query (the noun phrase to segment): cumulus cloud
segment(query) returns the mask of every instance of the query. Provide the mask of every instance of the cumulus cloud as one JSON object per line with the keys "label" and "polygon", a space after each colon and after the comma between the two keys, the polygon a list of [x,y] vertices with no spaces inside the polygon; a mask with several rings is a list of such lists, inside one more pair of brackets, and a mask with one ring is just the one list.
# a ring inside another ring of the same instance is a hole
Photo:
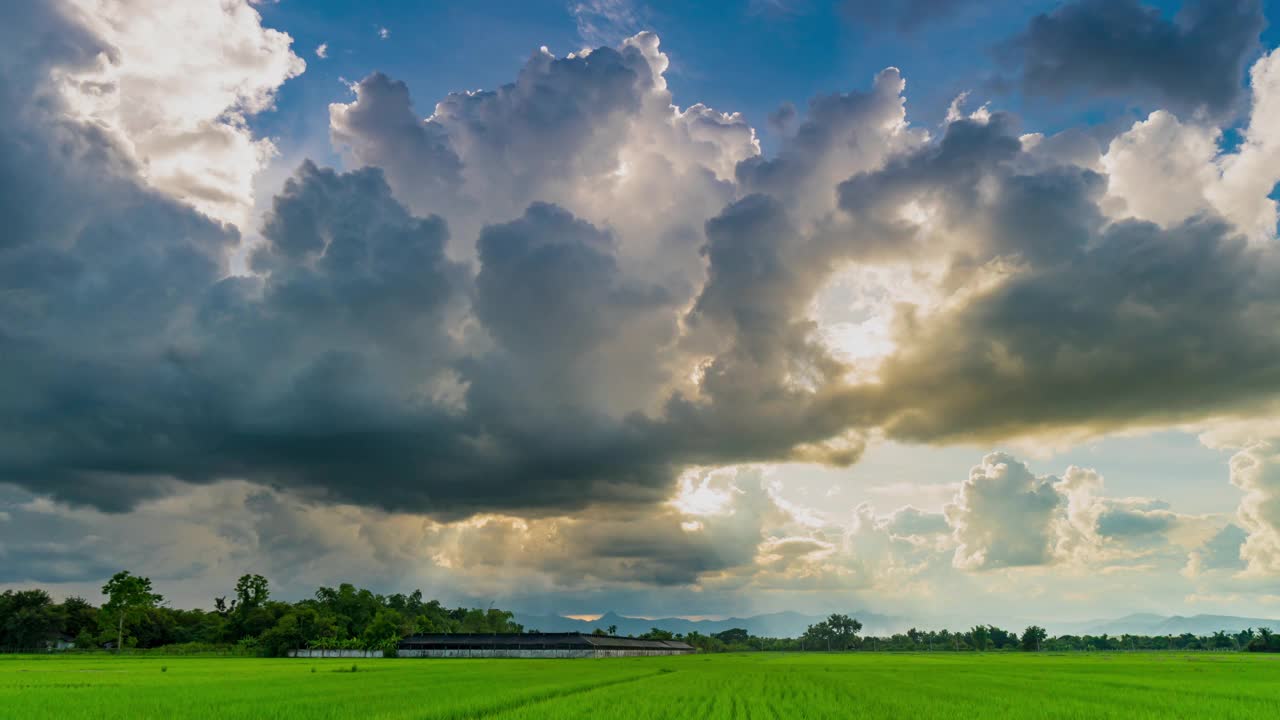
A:
{"label": "cumulus cloud", "polygon": [[1140,121],[1112,141],[1103,160],[1108,176],[1108,194],[1124,203],[1115,214],[1148,220],[1165,226],[1174,225],[1210,209],[1206,190],[1216,179],[1214,161],[1218,153],[1220,134],[1215,127],[1182,123],[1174,114],[1161,110],[1153,113],[1144,121]]}
{"label": "cumulus cloud", "polygon": [[1181,561],[1187,555],[1173,533],[1196,520],[1170,511],[1163,502],[1140,498],[1110,498],[1103,495],[1104,480],[1096,470],[1071,466],[1060,477],[1035,475],[1026,464],[1005,453],[991,453],[974,469],[944,513],[955,540],[954,567],[976,571],[1046,565],[1096,569],[1148,561],[1157,554]]}
{"label": "cumulus cloud", "polygon": [[953,503],[946,508],[947,521],[954,527],[957,543],[955,563],[958,568],[979,569],[1045,564],[1050,560],[1053,547],[1052,521],[1063,501],[1055,486],[1056,478],[1035,476],[1024,464],[1007,455],[992,454],[985,457],[982,464],[973,468]]}
{"label": "cumulus cloud", "polygon": [[[900,351],[880,369],[888,387],[899,393],[884,400],[900,407],[888,424],[891,433],[906,438],[985,437],[1040,432],[1049,427],[1078,427],[1089,433],[1139,423],[1153,424],[1209,413],[1212,408],[1248,412],[1254,403],[1274,390],[1276,337],[1267,330],[1274,305],[1254,301],[1272,286],[1273,259],[1249,249],[1230,227],[1215,221],[1194,221],[1169,231],[1136,222],[1121,222],[1099,232],[1088,249],[1079,245],[1072,261],[1047,264],[1043,270],[1019,273],[958,311],[922,321],[906,316],[901,321]],[[928,358],[965,358],[959,363],[937,364]]]}
{"label": "cumulus cloud", "polygon": [[328,57],[328,44],[321,42],[315,49],[315,53],[318,58],[325,59]]}
{"label": "cumulus cloud", "polygon": [[394,187],[414,189],[415,196],[427,199],[424,209],[443,208],[457,201],[456,188],[461,182],[461,162],[449,145],[446,133],[435,124],[422,122],[412,111],[407,86],[376,72],[354,86],[357,101],[348,105],[336,104],[330,107],[331,137],[335,145],[348,151],[352,165],[381,168]]}
{"label": "cumulus cloud", "polygon": [[735,573],[751,582],[755,575],[781,573],[789,563],[827,546],[820,540],[793,533],[804,530],[774,496],[772,487],[757,468],[694,471],[685,478],[724,495],[722,506],[690,511],[671,505],[597,511],[580,515],[527,518],[491,513],[449,523],[420,515],[310,499],[292,492],[236,481],[177,487],[173,496],[144,502],[125,515],[107,514],[92,508],[68,507],[16,489],[7,489],[0,499],[13,540],[0,544],[0,557],[5,559],[0,585],[33,581],[71,587],[96,584],[123,565],[142,568],[161,581],[195,582],[207,596],[193,599],[204,606],[218,585],[229,586],[240,573],[251,570],[268,575],[281,593],[308,594],[315,585],[354,581],[399,588],[449,583],[442,589],[455,600],[485,593],[511,594],[523,581],[526,592],[538,587],[566,591],[605,587],[688,586],[703,578]]}
{"label": "cumulus cloud", "polygon": [[[1144,159],[1161,153],[1137,149],[1154,131],[1176,130],[1174,118],[1160,115],[1115,142],[1101,165],[1116,168],[1115,176],[1040,154],[1043,140],[1016,135],[1012,119],[995,112],[987,120],[961,119],[949,124],[940,142],[894,158],[882,170],[860,174],[840,185],[840,203],[861,242],[898,257],[951,252],[951,261],[939,281],[950,297],[934,305],[900,306],[894,324],[893,351],[879,368],[880,388],[854,389],[849,396],[864,406],[884,403],[890,434],[916,440],[966,437],[990,439],[1056,427],[1091,432],[1133,424],[1154,424],[1201,414],[1262,411],[1260,400],[1272,394],[1276,336],[1269,331],[1276,260],[1271,244],[1250,241],[1243,233],[1255,227],[1245,215],[1225,220],[1208,201],[1199,215],[1164,208],[1148,192],[1154,180]],[[1196,159],[1178,162],[1169,191],[1196,197]],[[1167,223],[1163,226],[1131,220],[1129,211],[1115,213],[1114,204],[1126,195]],[[1193,147],[1201,164],[1211,152],[1213,133],[1202,133],[1195,141],[1179,140],[1178,147]],[[1264,106],[1270,89],[1259,86],[1256,101]],[[1265,201],[1260,180],[1254,194]]]}
{"label": "cumulus cloud", "polygon": [[[907,507],[883,517],[866,506],[840,527],[817,527],[786,507],[763,479],[744,471],[702,482],[722,503],[710,513],[669,505],[686,468],[795,460],[850,465],[876,437],[936,443],[1108,430],[1264,412],[1280,388],[1277,257],[1259,233],[1269,218],[1275,54],[1254,66],[1252,118],[1239,149],[1224,154],[1206,120],[1155,114],[1102,150],[1082,132],[1037,136],[999,110],[955,111],[937,136],[908,122],[903,74],[889,67],[866,88],[816,97],[769,158],[743,116],[699,105],[677,106],[664,77],[669,61],[651,32],[563,57],[535,51],[508,86],[449,95],[420,113],[405,83],[374,73],[354,86],[354,97],[330,107],[330,135],[348,170],[303,163],[272,200],[252,249],[242,245],[238,229],[199,213],[200,201],[156,179],[150,131],[82,101],[63,81],[130,67],[124,29],[104,27],[119,3],[73,17],[44,6],[1,30],[0,211],[11,229],[0,240],[0,478],[101,523],[239,481],[249,511],[300,517],[271,543],[280,557],[303,558],[301,539],[339,513],[351,527],[392,528],[371,552],[390,558],[430,557],[442,569],[525,567],[549,586],[581,578],[705,588],[864,588],[926,581],[930,573],[1126,560],[1161,551],[1186,519],[1147,501],[1104,499],[1100,475],[1079,468],[1041,477],[1007,454],[987,456],[943,514]],[[217,7],[256,41],[243,66],[209,69],[209,98],[175,95],[180,117],[257,143],[237,119],[268,108],[277,86],[301,67],[284,36],[262,29],[255,13],[225,2]],[[1250,565],[1269,568],[1265,477],[1243,454],[1233,480],[1251,494],[1241,518]],[[1150,157],[1165,158],[1176,212],[1151,193]],[[836,321],[850,346],[871,339],[854,361],[831,345]],[[852,312],[830,288],[841,281],[863,293]],[[229,256],[246,255],[246,273],[231,274]]]}
{"label": "cumulus cloud", "polygon": [[291,36],[262,26],[259,14],[245,0],[217,3],[174,3],[161,0],[67,0],[78,21],[101,42],[103,51],[92,61],[58,74],[69,115],[111,133],[120,153],[136,165],[148,184],[215,218],[244,227],[253,204],[253,178],[277,152],[271,140],[253,137],[246,119],[272,107],[276,90],[287,80],[303,72],[306,64],[290,50]]}
{"label": "cumulus cloud", "polygon": [[800,216],[806,219],[823,216],[833,208],[836,200],[831,187],[854,174],[878,169],[895,153],[919,147],[928,135],[910,127],[906,119],[904,91],[907,84],[897,68],[887,68],[877,75],[870,91],[819,96],[811,100],[804,120],[774,158],[753,157],[740,164],[736,172],[738,180],[745,190],[773,195],[785,201]]}
{"label": "cumulus cloud", "polygon": [[947,532],[949,528],[945,514],[927,512],[908,505],[893,512],[888,518],[885,527],[891,534],[901,536],[926,536]]}
{"label": "cumulus cloud", "polygon": [[[695,288],[700,226],[735,196],[729,181],[739,160],[760,153],[754,131],[739,114],[722,113],[698,104],[683,109],[674,105],[663,75],[669,63],[654,34],[642,33],[619,44],[557,58],[545,49],[534,52],[514,82],[492,91],[453,93],[438,102],[425,120],[415,117],[405,84],[374,74],[355,86],[355,102],[330,106],[332,139],[354,164],[383,167],[398,197],[416,212],[444,212],[460,237],[471,239],[485,224],[517,217],[532,201],[552,202],[597,225],[611,227],[624,241],[623,246],[634,263],[665,274],[673,289],[689,295]],[[471,242],[456,249],[469,254]]]}
{"label": "cumulus cloud", "polygon": [[1239,549],[1239,555],[1247,564],[1247,572],[1257,575],[1272,575],[1280,570],[1280,456],[1273,443],[1259,443],[1238,452],[1230,460],[1231,483],[1245,493],[1238,510],[1238,522],[1248,535]]}
{"label": "cumulus cloud", "polygon": [[1261,0],[1185,0],[1175,18],[1165,18],[1160,10],[1136,0],[1075,0],[1033,19],[1025,31],[1005,46],[1005,53],[1021,63],[1021,85],[1028,94],[1059,97],[1070,94],[1110,95],[1132,100],[1143,100],[1186,113],[1203,111],[1216,116],[1231,112],[1240,101],[1245,67],[1256,49],[1265,21]]}
{"label": "cumulus cloud", "polygon": [[1242,144],[1236,152],[1222,155],[1218,160],[1223,182],[1210,190],[1210,200],[1220,213],[1228,217],[1253,238],[1275,238],[1280,231],[1280,214],[1274,192],[1280,180],[1280,129],[1280,48],[1254,64],[1250,72],[1252,105],[1248,124],[1244,131]]}
{"label": "cumulus cloud", "polygon": [[1276,201],[1268,196],[1280,180],[1275,159],[1280,157],[1280,139],[1274,131],[1280,109],[1280,51],[1275,51],[1255,63],[1251,71],[1252,107],[1241,145],[1231,153],[1219,150],[1221,132],[1215,127],[1196,122],[1184,122],[1167,111],[1157,111],[1114,139],[1102,161],[1109,179],[1108,196],[1114,201],[1109,213],[1118,217],[1136,217],[1171,227],[1198,214],[1215,213],[1230,220],[1255,243],[1275,239],[1280,221]]}

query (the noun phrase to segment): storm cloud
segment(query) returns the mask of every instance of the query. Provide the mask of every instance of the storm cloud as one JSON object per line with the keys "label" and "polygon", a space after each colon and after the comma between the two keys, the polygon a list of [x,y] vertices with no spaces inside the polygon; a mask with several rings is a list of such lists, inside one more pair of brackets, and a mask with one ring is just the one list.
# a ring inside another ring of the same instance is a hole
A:
{"label": "storm cloud", "polygon": [[[768,156],[742,114],[677,103],[666,83],[668,60],[653,32],[565,56],[533,52],[509,85],[446,95],[422,118],[406,82],[372,72],[329,108],[329,138],[346,169],[302,161],[247,223],[245,188],[265,160],[195,142],[171,157],[165,139],[191,122],[235,148],[258,147],[246,123],[301,66],[279,34],[265,33],[248,5],[226,3],[231,25],[262,41],[246,66],[227,67],[217,108],[192,116],[165,114],[164,98],[129,82],[109,87],[124,103],[159,104],[160,125],[137,124],[80,104],[100,72],[127,72],[132,44],[49,4],[0,29],[0,217],[0,482],[22,489],[4,521],[25,534],[51,497],[68,534],[192,496],[247,513],[227,551],[210,531],[207,548],[233,558],[262,547],[279,557],[324,564],[305,548],[327,518],[392,528],[349,558],[385,558],[389,575],[417,556],[496,574],[516,565],[546,580],[718,587],[869,587],[928,575],[1133,557],[1154,551],[1186,518],[1148,503],[1100,500],[1101,476],[1077,468],[1043,477],[1007,453],[986,456],[943,513],[906,506],[883,516],[864,506],[844,528],[823,528],[786,506],[752,463],[805,462],[847,467],[883,438],[926,444],[1074,436],[1268,413],[1280,393],[1280,261],[1275,248],[1275,123],[1280,56],[1273,52],[1252,66],[1249,123],[1230,149],[1209,117],[1244,103],[1238,85],[1257,34],[1256,2],[1213,17],[1197,2],[1169,22],[1136,4],[1077,2],[1035,21],[1021,41],[1027,80],[1037,91],[1140,92],[1165,105],[1103,148],[1080,131],[1038,136],[1009,113],[955,103],[941,129],[911,124],[903,72],[887,67],[860,88],[815,97]],[[1249,568],[1275,568],[1274,451],[1255,447],[1237,455],[1231,480],[1248,494],[1239,514]],[[70,582],[103,571],[105,560],[81,547],[31,541],[2,547],[38,578]],[[1100,22],[1142,62],[1105,81],[1056,57],[1129,58],[1076,40]],[[724,506],[705,513],[678,506],[691,471]],[[177,177],[205,150],[222,195]],[[830,299],[837,283],[855,289],[859,305]],[[255,524],[260,515],[289,519],[275,530]]]}
{"label": "storm cloud", "polygon": [[1234,111],[1243,95],[1242,83],[1247,64],[1256,51],[1265,20],[1261,0],[1186,0],[1175,17],[1166,19],[1159,9],[1144,4],[1139,0],[1073,0],[1046,14],[1036,16],[1022,34],[1008,43],[999,53],[1021,63],[1021,86],[1027,94],[1054,97],[1069,95],[1106,95],[1144,101],[1189,114],[1201,109],[1215,116]]}

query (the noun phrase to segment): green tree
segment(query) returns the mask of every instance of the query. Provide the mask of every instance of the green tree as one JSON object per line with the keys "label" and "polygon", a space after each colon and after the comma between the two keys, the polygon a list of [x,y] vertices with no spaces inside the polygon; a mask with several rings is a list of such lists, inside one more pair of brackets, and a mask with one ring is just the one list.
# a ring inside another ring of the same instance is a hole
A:
{"label": "green tree", "polygon": [[1017,646],[1018,642],[1018,637],[1016,633],[1004,630],[993,625],[986,626],[992,646],[998,649]]}
{"label": "green tree", "polygon": [[734,628],[711,635],[727,645],[746,645],[749,641],[749,634],[747,630],[740,628]]}
{"label": "green tree", "polygon": [[385,649],[388,645],[397,644],[402,638],[400,629],[403,620],[397,611],[390,609],[385,609],[378,612],[374,619],[367,627],[361,638],[365,649]]}
{"label": "green tree", "polygon": [[321,614],[311,607],[298,607],[282,616],[276,624],[261,634],[258,641],[259,647],[264,655],[275,657],[285,656],[289,650],[306,648],[322,638],[334,636],[337,632],[332,618]]}
{"label": "green tree", "polygon": [[833,634],[831,627],[825,620],[820,622],[810,625],[800,638],[802,649],[810,649],[816,647],[821,648],[825,646],[828,651],[831,647],[831,641]]}
{"label": "green tree", "polygon": [[63,624],[64,616],[61,608],[54,603],[48,593],[41,589],[6,591],[0,595],[0,646],[18,649],[36,649],[58,634]]}
{"label": "green tree", "polygon": [[514,613],[510,611],[490,608],[486,612],[486,621],[489,632],[496,633],[521,633],[524,627],[519,624],[514,622]]}
{"label": "green tree", "polygon": [[102,606],[99,617],[105,621],[105,628],[115,624],[117,635],[117,652],[124,647],[124,629],[126,622],[131,622],[143,616],[147,610],[157,607],[163,600],[162,596],[152,591],[152,585],[149,578],[133,575],[127,571],[122,571],[115,574],[102,588],[102,593],[108,597],[108,602]]}
{"label": "green tree", "polygon": [[83,633],[87,631],[91,633],[98,627],[98,609],[82,597],[74,596],[69,596],[61,604],[61,610],[64,617],[62,632],[71,637],[78,637]]}
{"label": "green tree", "polygon": [[832,614],[826,619],[825,624],[829,631],[831,644],[838,649],[848,649],[854,644],[857,634],[863,627],[861,622],[847,615],[841,614]]}
{"label": "green tree", "polygon": [[651,630],[639,636],[640,639],[661,640],[670,640],[674,639],[674,633],[655,627],[654,626]]}
{"label": "green tree", "polygon": [[616,636],[618,629],[616,625],[608,625],[607,631],[609,636]]}
{"label": "green tree", "polygon": [[319,588],[316,593],[316,601],[320,607],[335,617],[347,637],[360,637],[382,606],[382,598],[366,589],[358,589],[350,583],[342,583],[337,589],[326,587]]}
{"label": "green tree", "polygon": [[1269,627],[1262,627],[1257,630],[1257,635],[1247,643],[1247,649],[1252,652],[1280,652],[1280,636],[1277,636]]}
{"label": "green tree", "polygon": [[1048,637],[1047,632],[1044,628],[1033,625],[1025,629],[1020,639],[1021,649],[1025,651],[1039,651],[1043,643]]}
{"label": "green tree", "polygon": [[977,650],[981,651],[985,651],[988,647],[990,639],[990,633],[987,627],[980,625],[972,628],[970,632],[973,647]]}
{"label": "green tree", "polygon": [[263,605],[269,598],[269,582],[264,576],[256,574],[245,574],[240,577],[235,586],[235,592],[239,607],[242,611]]}
{"label": "green tree", "polygon": [[466,633],[486,633],[491,632],[487,615],[484,610],[474,608],[465,611],[461,621],[462,625],[462,631]]}

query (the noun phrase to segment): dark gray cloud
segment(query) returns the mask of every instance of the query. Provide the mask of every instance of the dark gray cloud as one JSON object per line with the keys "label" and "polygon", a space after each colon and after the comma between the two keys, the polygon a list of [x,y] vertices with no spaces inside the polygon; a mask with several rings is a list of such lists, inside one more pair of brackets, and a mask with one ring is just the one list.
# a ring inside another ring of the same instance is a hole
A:
{"label": "dark gray cloud", "polygon": [[[625,420],[573,401],[571,389],[602,390],[585,376],[612,361],[653,373],[652,355],[635,349],[661,346],[676,320],[670,311],[656,322],[649,316],[668,302],[663,292],[618,278],[606,234],[550,206],[534,206],[523,220],[485,232],[479,276],[444,256],[449,232],[440,217],[414,217],[393,197],[380,168],[341,174],[305,163],[275,200],[251,259],[254,276],[228,276],[225,258],[240,240],[238,233],[144,187],[110,137],[71,120],[48,82],[49,69],[90,62],[101,48],[52,10],[22,16],[41,27],[15,34],[7,51],[0,174],[28,196],[6,206],[16,242],[0,249],[0,418],[0,478],[69,501],[119,512],[169,492],[175,479],[204,482],[230,476],[289,486],[315,497],[448,514],[498,508],[574,508],[598,501],[655,501],[670,486],[670,461]],[[551,135],[583,139],[615,111],[635,104],[632,86],[641,78],[618,51],[605,49],[575,62],[537,54],[526,74],[529,83],[449,101],[478,136],[498,132],[504,109],[535,124],[507,146],[567,171],[540,140]],[[383,104],[346,116],[352,127],[394,131],[398,142],[427,146],[443,160],[432,176],[449,180],[449,156],[426,130],[387,109],[406,102],[402,88],[375,75],[360,102]],[[474,300],[478,320],[497,347],[490,347],[460,310]],[[646,61],[631,47],[627,57],[647,71]],[[16,64],[10,53],[44,62]],[[597,88],[579,95],[573,82]]]}
{"label": "dark gray cloud", "polygon": [[[908,257],[920,247],[952,255],[948,282],[962,286],[996,260],[1023,266],[964,304],[926,319],[906,307],[897,321],[899,350],[882,365],[880,387],[856,389],[849,396],[851,407],[885,413],[882,420],[891,434],[915,440],[991,438],[1072,425],[1095,430],[1199,416],[1207,412],[1240,410],[1280,389],[1280,341],[1272,330],[1277,320],[1276,259],[1266,248],[1248,244],[1231,225],[1213,216],[1200,216],[1168,228],[1137,221],[1108,222],[1101,210],[1103,177],[1075,166],[1041,167],[1025,157],[1007,124],[994,115],[989,123],[955,122],[941,142],[889,163],[883,170],[854,177],[840,187],[841,206],[849,215],[859,242],[888,242],[895,251]],[[926,227],[893,211],[912,198],[925,198],[939,211]],[[963,239],[963,244],[947,247],[945,238]]]}
{"label": "dark gray cloud", "polygon": [[422,197],[433,208],[445,208],[458,201],[458,192],[462,183],[462,163],[451,146],[447,132],[436,122],[424,121],[414,113],[407,86],[380,73],[374,73],[355,85],[356,101],[348,105],[334,104],[330,110],[331,137],[334,145],[348,150],[356,166],[372,166],[384,169],[392,187],[415,188],[415,197]]}
{"label": "dark gray cloud", "polygon": [[[981,218],[980,238],[989,245],[985,252],[1053,252],[1080,240],[1061,236],[1079,228],[1082,221],[1096,227],[1103,221],[1096,208],[1080,208],[1076,197],[1088,202],[1089,195],[1100,188],[1093,175],[1077,168],[1054,168],[1042,175],[1013,175],[1012,166],[1021,153],[1014,117],[998,112],[987,121],[961,120],[949,124],[940,142],[894,158],[883,169],[854,176],[837,186],[840,207],[855,224],[835,240],[846,246],[842,252],[859,255],[883,254],[909,256],[923,251],[933,241],[914,221],[902,215],[900,207],[921,196],[937,203],[943,215],[943,224],[952,228]],[[999,217],[986,218],[979,214],[984,203],[983,180],[1004,175],[1014,195],[1000,195]],[[1047,223],[1037,229],[1048,231],[1049,236],[1019,232],[1039,220],[1056,218],[1037,218],[1022,214],[1033,208],[1049,214],[1061,208],[1069,223]],[[1029,206],[1018,195],[1040,195],[1042,202]],[[1007,227],[1002,219],[1022,223],[1022,227]],[[1083,218],[1075,213],[1085,209]]]}
{"label": "dark gray cloud", "polygon": [[29,511],[23,506],[34,497],[16,488],[0,486],[0,533],[5,539],[0,545],[0,584],[23,582],[53,583],[100,580],[116,571],[107,555],[99,546],[97,538],[87,537],[83,526],[62,515]]}
{"label": "dark gray cloud", "polygon": [[[677,318],[664,291],[620,276],[609,235],[550,205],[535,205],[519,220],[482,232],[478,276],[446,258],[447,227],[441,218],[412,216],[393,196],[379,168],[340,174],[305,163],[275,200],[250,261],[256,276],[228,277],[224,259],[239,241],[238,233],[144,187],[109,137],[70,120],[46,82],[49,66],[25,65],[5,79],[3,173],[29,196],[5,207],[21,233],[0,254],[1,415],[0,478],[70,501],[119,512],[169,491],[175,479],[203,482],[232,476],[288,486],[317,497],[448,514],[500,508],[563,511],[600,501],[653,502],[664,496],[671,483],[672,452],[654,445],[653,432],[609,408],[633,408],[635,395],[667,378],[653,354],[671,340]],[[507,140],[490,148],[517,183],[572,170],[548,137],[586,143],[620,110],[636,105],[635,83],[654,81],[638,48],[622,52],[606,48],[572,61],[537,54],[520,82],[499,92],[454,96],[438,112],[456,117],[477,138],[505,132]],[[404,89],[376,76],[367,81],[348,127],[392,132],[395,142],[422,145],[442,159],[433,176],[450,181],[449,154],[403,112]],[[89,62],[99,49],[53,13],[28,16],[58,30],[16,34],[11,50],[59,64]],[[87,43],[56,53],[41,45],[53,37]],[[455,311],[474,302],[475,322]],[[531,163],[522,169],[506,162],[518,156]]]}
{"label": "dark gray cloud", "polygon": [[1147,102],[1188,114],[1203,108],[1215,116],[1236,110],[1242,96],[1246,64],[1257,52],[1259,34],[1266,25],[1261,0],[1187,0],[1174,18],[1165,18],[1160,10],[1136,0],[1076,0],[1033,19],[1025,31],[1002,48],[998,55],[1021,64],[1020,83],[1026,94],[1055,97],[1075,94],[1119,96],[1130,102]]}
{"label": "dark gray cloud", "polygon": [[1219,220],[1197,220],[1168,231],[1137,221],[1112,225],[1060,261],[1018,276],[947,317],[919,323],[903,318],[904,348],[884,367],[884,401],[896,407],[887,425],[892,433],[909,438],[986,437],[1071,425],[1100,430],[1138,422],[1154,423],[1199,416],[1216,408],[1225,411],[1243,409],[1280,389],[1280,342],[1269,329],[1279,319],[1272,292],[1275,268]]}
{"label": "dark gray cloud", "polygon": [[[761,459],[791,453],[798,445],[825,440],[844,432],[843,421],[823,409],[824,391],[832,386],[842,367],[813,336],[814,323],[804,318],[804,306],[829,268],[813,262],[797,262],[793,255],[807,249],[783,204],[769,195],[753,194],[734,204],[707,223],[708,278],[687,319],[696,337],[706,339],[716,351],[702,368],[698,397],[676,393],[665,406],[665,425],[658,435],[706,460],[727,456]],[[849,446],[814,455],[848,465],[862,453],[860,440]]]}
{"label": "dark gray cloud", "polygon": [[790,132],[798,114],[797,110],[794,104],[789,102],[785,102],[768,115],[768,121],[770,128],[779,133],[784,134]]}
{"label": "dark gray cloud", "polygon": [[[487,227],[480,235],[477,246],[481,267],[475,281],[474,313],[503,351],[476,362],[467,370],[474,402],[485,396],[494,402],[519,388],[526,404],[539,407],[594,406],[630,408],[666,381],[657,351],[674,340],[677,332],[672,297],[660,287],[644,285],[624,278],[616,260],[613,237],[552,204],[534,204],[517,221]],[[611,395],[617,396],[612,403],[604,401]]]}
{"label": "dark gray cloud", "polygon": [[774,158],[759,156],[743,160],[736,169],[737,180],[748,192],[768,192],[784,201],[812,193],[830,196],[832,184],[848,177],[849,168],[872,163],[885,151],[885,129],[901,122],[903,117],[902,90],[906,86],[897,68],[887,68],[878,74],[871,90],[818,96],[810,100],[804,120]]}

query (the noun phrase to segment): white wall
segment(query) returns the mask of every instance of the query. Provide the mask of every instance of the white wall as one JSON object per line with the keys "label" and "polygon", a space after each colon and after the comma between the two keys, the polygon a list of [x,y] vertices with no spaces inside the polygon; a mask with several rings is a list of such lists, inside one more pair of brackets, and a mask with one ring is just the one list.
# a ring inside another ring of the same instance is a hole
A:
{"label": "white wall", "polygon": [[383,651],[379,650],[331,650],[309,649],[300,649],[288,651],[288,657],[311,658],[379,658],[383,657]]}
{"label": "white wall", "polygon": [[397,654],[400,657],[454,658],[592,658],[615,657],[662,656],[688,654],[688,651],[666,650],[603,650],[561,649],[476,649],[418,650],[400,649]]}

